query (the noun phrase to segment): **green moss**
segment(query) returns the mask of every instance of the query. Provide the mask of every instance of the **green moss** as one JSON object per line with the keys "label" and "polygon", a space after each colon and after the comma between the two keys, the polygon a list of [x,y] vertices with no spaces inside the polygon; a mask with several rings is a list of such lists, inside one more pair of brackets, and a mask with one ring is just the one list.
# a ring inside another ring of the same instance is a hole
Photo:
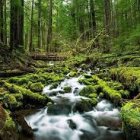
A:
{"label": "green moss", "polygon": [[110,99],[111,99],[111,101],[115,102],[119,102],[121,100],[122,96],[117,90],[113,89],[112,88],[108,86],[107,82],[106,82],[98,77],[94,75],[93,78],[93,79],[97,81],[98,84],[102,90],[103,94],[104,92],[104,96],[105,96]]}
{"label": "green moss", "polygon": [[15,123],[10,115],[10,113],[6,111],[5,110],[6,114],[6,119],[4,125],[4,126],[0,131],[0,138],[5,139],[3,140],[7,140],[11,138],[14,140],[15,140],[19,139],[18,135],[18,131]]}
{"label": "green moss", "polygon": [[130,101],[125,104],[124,105],[121,110],[121,115],[123,123],[123,129],[125,133],[127,139],[131,140],[135,140],[140,139],[140,135],[138,134],[140,134],[139,129],[140,131],[140,100],[133,100],[131,101]]}
{"label": "green moss", "polygon": [[123,121],[125,121],[125,122],[130,124],[131,125],[135,127],[139,127],[140,129],[140,100],[133,100],[135,101],[131,101],[127,103],[122,107],[121,112]]}
{"label": "green moss", "polygon": [[100,92],[99,95],[100,98],[103,98],[104,97],[104,93],[102,92]]}
{"label": "green moss", "polygon": [[110,70],[111,77],[116,80],[121,82],[124,86],[132,92],[139,92],[140,90],[140,67],[121,67],[119,68],[114,68]]}
{"label": "green moss", "polygon": [[84,74],[84,77],[88,79],[91,78],[92,78],[92,76],[87,74]]}
{"label": "green moss", "polygon": [[25,77],[12,77],[14,78],[10,78],[9,81],[11,83],[13,83],[19,85],[28,84],[28,79]]}
{"label": "green moss", "polygon": [[88,80],[84,78],[81,78],[81,80],[80,78],[78,82],[85,85],[91,85],[91,82]]}
{"label": "green moss", "polygon": [[50,88],[50,90],[54,89],[58,87],[58,83],[53,83]]}
{"label": "green moss", "polygon": [[92,103],[92,105],[96,105],[98,101],[97,98],[97,91],[96,86],[93,86],[89,85],[85,87],[80,91],[79,95],[80,94],[82,96],[88,97],[91,101]]}
{"label": "green moss", "polygon": [[15,123],[12,118],[11,118],[9,113],[7,111],[6,113],[6,117],[7,115],[4,127],[4,129],[15,129],[16,126]]}
{"label": "green moss", "polygon": [[89,95],[89,97],[91,100],[93,105],[96,105],[98,102],[97,98],[97,94],[95,93],[93,93]]}
{"label": "green moss", "polygon": [[44,87],[41,82],[36,82],[38,83],[32,83],[30,86],[30,90],[34,92],[41,92],[42,91]]}
{"label": "green moss", "polygon": [[19,93],[15,94],[12,95],[16,98],[17,101],[22,101],[23,99],[23,95]]}
{"label": "green moss", "polygon": [[116,90],[119,90],[124,89],[124,86],[119,82],[114,81],[110,81],[106,83],[112,88]]}
{"label": "green moss", "polygon": [[74,77],[77,76],[77,72],[75,71],[71,71],[69,74],[70,77]]}
{"label": "green moss", "polygon": [[70,93],[72,89],[71,87],[67,86],[65,87],[64,88],[64,93]]}
{"label": "green moss", "polygon": [[85,87],[80,91],[79,95],[87,97],[92,93],[95,93],[96,91],[92,85],[89,85]]}
{"label": "green moss", "polygon": [[45,104],[49,101],[51,101],[51,99],[45,95],[42,95],[38,93],[34,93],[31,91],[25,88],[15,85],[5,82],[5,87],[8,89],[12,87],[12,89],[13,87],[15,91],[18,91],[15,93],[18,93],[22,95],[23,95],[23,101],[22,102],[26,104],[27,103],[28,104],[32,104],[47,105]]}
{"label": "green moss", "polygon": [[119,91],[123,98],[128,98],[130,95],[129,91],[127,90],[119,90]]}
{"label": "green moss", "polygon": [[14,110],[12,109],[16,109],[19,108],[22,104],[15,99],[17,98],[13,95],[7,94],[6,93],[4,97],[4,101],[3,101],[5,106],[8,108]]}
{"label": "green moss", "polygon": [[137,58],[133,59],[133,60],[128,62],[127,65],[127,66],[136,67],[140,67],[140,58]]}
{"label": "green moss", "polygon": [[86,112],[92,110],[92,109],[95,104],[91,99],[81,99],[80,101],[76,103],[73,110],[75,111],[73,112],[78,111],[81,113]]}

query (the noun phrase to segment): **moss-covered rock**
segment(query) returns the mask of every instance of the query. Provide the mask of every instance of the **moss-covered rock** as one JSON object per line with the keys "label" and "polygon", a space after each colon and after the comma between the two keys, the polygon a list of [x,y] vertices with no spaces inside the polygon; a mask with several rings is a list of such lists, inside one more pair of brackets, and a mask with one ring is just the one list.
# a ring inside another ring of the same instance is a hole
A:
{"label": "moss-covered rock", "polygon": [[93,86],[91,85],[89,85],[85,87],[80,91],[79,95],[87,97],[90,95],[88,94],[95,93],[96,92]]}
{"label": "moss-covered rock", "polygon": [[30,90],[34,92],[41,92],[42,91],[44,87],[41,82],[36,82],[38,83],[32,83],[30,86]]}
{"label": "moss-covered rock", "polygon": [[95,105],[94,102],[93,103],[91,99],[81,99],[81,101],[77,102],[74,107],[73,110],[74,112],[78,112],[77,111],[81,113],[89,111],[91,111],[94,105]]}
{"label": "moss-covered rock", "polygon": [[15,109],[16,109],[22,106],[22,103],[17,101],[15,96],[11,94],[5,94],[3,102],[5,106],[6,107],[12,110]]}
{"label": "moss-covered rock", "polygon": [[82,78],[77,81],[80,83],[86,85],[91,85],[92,84],[90,80],[89,82],[89,79]]}
{"label": "moss-covered rock", "polygon": [[123,127],[126,137],[127,140],[139,140],[140,138],[140,100],[132,100],[134,101],[130,101],[123,106],[121,110],[121,114],[123,123]]}
{"label": "moss-covered rock", "polygon": [[54,89],[58,87],[58,83],[53,83],[50,88],[50,90]]}
{"label": "moss-covered rock", "polygon": [[140,90],[140,67],[122,67],[118,68],[114,68],[110,70],[110,72],[112,79],[114,79],[121,82],[125,87],[125,88],[129,89],[132,93],[138,93]]}
{"label": "moss-covered rock", "polygon": [[28,83],[28,78],[25,77],[27,76],[23,77],[13,77],[9,79],[9,82],[12,83],[19,85],[29,84]]}
{"label": "moss-covered rock", "polygon": [[63,88],[65,94],[66,93],[70,93],[72,90],[73,89],[69,86],[67,86]]}
{"label": "moss-covered rock", "polygon": [[116,103],[120,102],[120,101],[122,98],[122,94],[118,91],[108,86],[107,82],[94,75],[93,78],[93,79],[97,81],[97,83],[100,87],[101,91],[100,92],[102,91],[103,92],[105,97],[109,99],[113,102]]}
{"label": "moss-covered rock", "polygon": [[74,77],[77,76],[77,72],[75,71],[71,71],[69,74],[70,77]]}
{"label": "moss-covered rock", "polygon": [[96,105],[98,101],[97,98],[97,90],[96,86],[93,86],[89,85],[85,87],[80,91],[79,95],[87,97],[91,100],[89,101],[92,102],[92,105]]}
{"label": "moss-covered rock", "polygon": [[98,103],[97,94],[98,93],[91,93],[90,95],[89,93],[89,98],[90,98],[93,105],[96,105]]}
{"label": "moss-covered rock", "polygon": [[[15,91],[17,92],[15,93],[10,94],[12,95],[7,95],[9,100],[11,101],[11,98],[14,102],[12,104],[14,103],[14,106],[18,102],[16,102],[17,100],[22,102],[23,104],[24,105],[30,104],[31,105],[37,105],[35,104],[41,105],[45,105],[50,101],[52,100],[48,97],[48,96],[37,93],[34,93],[28,89],[12,84],[5,82],[4,86],[8,89],[7,90],[11,89],[11,88]],[[18,95],[21,94],[21,96]],[[24,107],[26,106],[22,106]]]}

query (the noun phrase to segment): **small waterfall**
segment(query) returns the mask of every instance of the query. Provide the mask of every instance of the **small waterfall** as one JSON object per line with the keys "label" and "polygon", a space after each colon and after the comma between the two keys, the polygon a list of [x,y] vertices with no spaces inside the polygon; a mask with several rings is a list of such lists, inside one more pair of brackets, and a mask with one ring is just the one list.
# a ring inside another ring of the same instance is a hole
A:
{"label": "small waterfall", "polygon": [[[115,108],[112,103],[106,100],[102,100],[94,107],[89,111],[81,113],[80,113],[76,110],[74,110],[75,105],[83,99],[88,99],[85,97],[79,96],[80,91],[85,85],[80,84],[78,81],[81,76],[77,77],[66,79],[59,84],[55,89],[50,89],[51,85],[45,87],[42,94],[48,94],[55,103],[47,107],[40,110],[36,113],[29,116],[26,116],[25,119],[26,120],[28,124],[34,131],[35,139],[38,140],[124,140],[122,131],[121,130],[121,125],[120,114],[119,109]],[[71,92],[69,93],[61,93],[64,92],[64,87],[67,87],[65,86],[71,87]]]}

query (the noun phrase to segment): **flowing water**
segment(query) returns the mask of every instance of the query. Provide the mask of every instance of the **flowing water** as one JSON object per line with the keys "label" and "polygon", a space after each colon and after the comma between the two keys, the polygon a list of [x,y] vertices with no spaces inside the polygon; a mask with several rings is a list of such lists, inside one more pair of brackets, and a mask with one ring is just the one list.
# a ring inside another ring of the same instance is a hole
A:
{"label": "flowing water", "polygon": [[[77,78],[72,78],[66,79],[62,82],[58,86],[56,89],[52,89],[50,90],[51,85],[48,86],[43,89],[43,94],[48,94],[55,103],[56,104],[50,104],[48,107],[38,110],[38,112],[29,116],[26,116],[25,119],[30,127],[33,129],[35,138],[37,140],[124,140],[122,131],[121,130],[121,122],[119,109],[115,108],[113,104],[106,100],[100,100],[98,104],[94,107],[87,110],[88,109],[84,110],[81,114],[80,111],[76,108],[75,108],[78,103],[82,100],[87,100],[87,98],[83,97],[78,94],[80,91],[84,86],[78,82],[79,77]],[[70,93],[62,93],[65,86],[70,86],[72,89]]]}

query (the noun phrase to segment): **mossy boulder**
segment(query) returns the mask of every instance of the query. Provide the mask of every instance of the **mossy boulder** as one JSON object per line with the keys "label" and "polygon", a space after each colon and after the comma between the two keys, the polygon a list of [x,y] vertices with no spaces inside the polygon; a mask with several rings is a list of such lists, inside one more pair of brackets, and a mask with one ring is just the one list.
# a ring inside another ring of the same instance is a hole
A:
{"label": "mossy boulder", "polygon": [[66,93],[70,93],[72,90],[73,89],[69,86],[67,86],[63,88],[65,94]]}
{"label": "mossy boulder", "polygon": [[110,69],[110,74],[112,78],[113,79],[121,82],[125,87],[127,89],[131,92],[135,94],[136,93],[140,92],[140,67],[121,67],[117,68],[114,68]]}
{"label": "mossy boulder", "polygon": [[87,97],[92,93],[95,93],[96,91],[94,87],[95,86],[89,85],[85,87],[80,91],[79,95]]}
{"label": "mossy boulder", "polygon": [[89,85],[85,87],[80,91],[79,95],[84,96],[88,98],[89,98],[90,102],[90,104],[91,102],[93,106],[97,104],[98,100],[97,99],[97,91],[96,86],[93,86]]}
{"label": "mossy boulder", "polygon": [[[16,97],[14,95],[10,94],[5,94],[3,102],[5,106],[6,107],[12,110],[15,109],[16,109],[22,106],[22,103],[17,101]],[[18,97],[17,96],[17,98],[18,98]]]}
{"label": "mossy boulder", "polygon": [[92,105],[94,105],[94,106],[98,103],[97,94],[98,93],[93,93],[89,94],[89,96],[90,100],[91,98]]}
{"label": "mossy boulder", "polygon": [[94,75],[93,78],[97,83],[100,87],[100,92],[104,93],[104,97],[106,97],[106,98],[111,100],[111,101],[115,103],[119,103],[120,102],[122,98],[122,94],[118,91],[110,87],[107,83],[107,82],[99,78],[98,76]]}
{"label": "mossy boulder", "polygon": [[126,136],[126,139],[129,140],[139,140],[140,138],[140,100],[134,100],[127,102],[123,107],[122,106],[121,113],[123,124],[123,129]]}
{"label": "mossy boulder", "polygon": [[73,109],[74,112],[78,112],[77,111],[81,113],[91,111],[92,110],[94,105],[91,99],[82,99],[76,103]]}
{"label": "mossy boulder", "polygon": [[25,77],[27,76],[23,77],[14,77],[9,79],[9,82],[12,83],[19,85],[29,84],[28,83],[28,78]]}
{"label": "mossy boulder", "polygon": [[7,87],[7,91],[8,90],[12,88],[15,92],[16,90],[16,93],[14,93],[7,95],[7,98],[6,99],[11,101],[12,99],[14,102],[11,103],[15,105],[13,106],[17,105],[17,102],[15,101],[21,101],[25,106],[22,107],[25,107],[26,105],[30,104],[28,105],[45,105],[52,100],[46,95],[41,94],[39,93],[35,93],[29,90],[30,89],[23,88],[23,87],[12,84],[5,82],[4,85],[6,89]]}
{"label": "mossy boulder", "polygon": [[77,81],[80,83],[86,85],[91,85],[92,84],[90,80],[89,82],[89,79],[82,78]]}
{"label": "mossy boulder", "polygon": [[30,90],[34,92],[41,92],[42,91],[44,87],[41,82],[36,82],[38,83],[32,83],[30,86]]}
{"label": "mossy boulder", "polygon": [[78,75],[79,74],[75,71],[71,71],[69,74],[70,77],[74,77]]}
{"label": "mossy boulder", "polygon": [[57,88],[59,84],[57,83],[53,83],[50,88],[50,90]]}

